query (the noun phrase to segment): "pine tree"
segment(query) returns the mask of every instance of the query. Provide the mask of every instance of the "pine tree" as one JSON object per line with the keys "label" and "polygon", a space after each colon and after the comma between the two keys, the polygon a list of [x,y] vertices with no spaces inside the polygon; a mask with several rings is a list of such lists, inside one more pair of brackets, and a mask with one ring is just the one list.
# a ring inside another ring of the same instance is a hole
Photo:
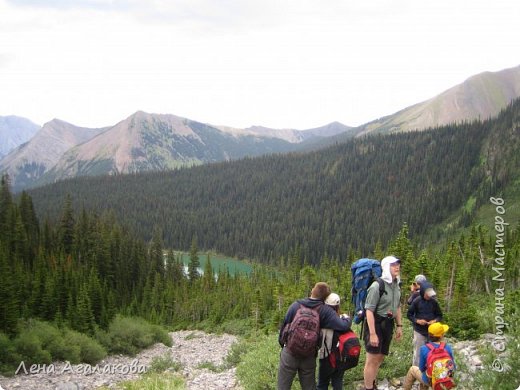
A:
{"label": "pine tree", "polygon": [[92,309],[91,302],[88,293],[88,289],[86,285],[81,285],[79,290],[77,299],[76,312],[77,318],[75,322],[76,326],[75,329],[80,332],[85,333],[92,335],[94,334],[95,325],[94,316]]}
{"label": "pine tree", "polygon": [[151,266],[150,271],[153,274],[157,273],[160,275],[164,275],[165,271],[163,248],[162,232],[157,227],[154,231],[153,237],[150,245],[150,249],[149,253]]}
{"label": "pine tree", "polygon": [[13,278],[11,267],[9,265],[5,250],[0,245],[0,331],[1,331],[9,335],[15,335],[17,323],[20,313],[19,306],[20,302],[18,301],[16,291],[17,291],[17,287]]}
{"label": "pine tree", "polygon": [[10,209],[13,204],[12,195],[10,189],[10,182],[8,174],[3,174],[0,180],[0,230],[5,234],[9,229],[8,220],[7,216]]}
{"label": "pine tree", "polygon": [[205,292],[210,291],[213,289],[215,282],[214,276],[209,253],[206,258],[206,262],[204,267],[203,280],[203,286]]}
{"label": "pine tree", "polygon": [[198,279],[200,275],[199,274],[198,268],[200,267],[200,263],[198,254],[197,241],[196,237],[194,236],[192,240],[192,242],[190,252],[190,259],[188,267],[188,275],[190,282],[191,283],[192,283]]}
{"label": "pine tree", "polygon": [[183,266],[181,261],[175,257],[174,253],[171,249],[167,254],[166,263],[166,280],[173,282],[173,284],[179,284],[183,281],[184,277],[184,271]]}
{"label": "pine tree", "polygon": [[73,214],[72,201],[70,194],[66,197],[63,209],[60,224],[60,239],[61,249],[67,254],[71,253],[74,237],[74,223],[75,223]]}

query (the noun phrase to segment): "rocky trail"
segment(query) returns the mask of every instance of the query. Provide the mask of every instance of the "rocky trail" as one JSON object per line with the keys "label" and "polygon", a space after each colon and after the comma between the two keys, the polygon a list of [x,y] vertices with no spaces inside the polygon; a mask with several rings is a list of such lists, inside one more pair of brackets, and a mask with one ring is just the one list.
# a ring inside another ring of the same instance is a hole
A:
{"label": "rocky trail", "polygon": [[[150,368],[154,359],[170,359],[179,367],[178,371],[186,382],[187,390],[242,390],[235,374],[235,368],[213,369],[223,366],[231,347],[238,339],[234,336],[209,334],[199,331],[181,331],[169,333],[172,339],[172,348],[161,344],[156,344],[133,357],[118,355],[108,357],[94,366],[84,365],[72,365],[61,362],[45,366],[40,366],[31,371],[31,367],[20,367],[17,375],[10,378],[0,377],[0,390],[82,390],[103,388],[116,388],[119,382],[138,379],[141,374]],[[470,375],[482,368],[482,362],[477,353],[478,342],[463,342],[453,344],[460,355],[464,357],[469,370],[465,375]],[[378,388],[382,390],[401,390],[403,378],[387,378],[379,381]],[[485,337],[479,343],[490,341]],[[363,387],[359,382],[358,387]]]}
{"label": "rocky trail", "polygon": [[122,356],[110,356],[95,365],[72,365],[61,362],[44,366],[35,367],[25,366],[19,367],[18,374],[10,378],[0,377],[0,389],[11,390],[80,390],[94,389],[104,386],[110,388],[116,388],[119,382],[137,379],[144,371],[149,369],[154,359],[165,359],[169,358],[180,365],[179,373],[184,377],[188,390],[215,390],[240,389],[235,376],[235,368],[223,370],[213,370],[209,368],[222,366],[231,347],[237,340],[236,336],[228,335],[215,335],[197,331],[182,331],[169,333],[172,339],[172,348],[168,347],[162,344],[157,344],[143,351],[134,357]]}

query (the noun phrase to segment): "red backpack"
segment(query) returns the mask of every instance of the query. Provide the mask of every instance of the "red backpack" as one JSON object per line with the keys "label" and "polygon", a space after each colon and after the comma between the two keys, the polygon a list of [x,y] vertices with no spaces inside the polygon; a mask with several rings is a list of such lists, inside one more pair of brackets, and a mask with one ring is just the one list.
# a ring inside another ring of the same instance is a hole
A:
{"label": "red backpack", "polygon": [[341,369],[339,370],[344,370],[352,368],[358,365],[361,348],[361,345],[359,339],[354,331],[350,330],[337,336],[337,332],[334,332],[332,343],[332,349],[329,355],[329,360],[331,367]]}
{"label": "red backpack", "polygon": [[318,350],[320,337],[320,320],[319,313],[321,306],[321,304],[314,308],[310,308],[300,304],[291,323],[287,324],[284,332],[285,342],[285,346],[292,355],[298,357],[307,357],[314,356]]}
{"label": "red backpack", "polygon": [[456,386],[453,378],[455,366],[452,358],[445,348],[445,343],[441,343],[437,348],[431,342],[426,344],[430,351],[428,352],[426,364],[427,364],[426,374],[430,381],[433,390],[437,390],[450,389]]}

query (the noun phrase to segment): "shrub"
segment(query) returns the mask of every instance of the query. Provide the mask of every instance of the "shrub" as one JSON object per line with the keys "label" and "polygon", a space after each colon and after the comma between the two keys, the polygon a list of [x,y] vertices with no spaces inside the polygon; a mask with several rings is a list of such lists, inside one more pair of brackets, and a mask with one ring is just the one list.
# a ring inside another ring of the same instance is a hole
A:
{"label": "shrub", "polygon": [[16,353],[15,347],[13,343],[6,334],[0,332],[0,374],[7,376],[9,375],[13,375],[17,365],[21,360],[20,356]]}
{"label": "shrub", "polygon": [[98,362],[104,358],[107,354],[106,350],[95,340],[85,334],[84,334],[71,330],[66,331],[64,339],[67,344],[77,346],[79,353],[80,361],[90,364],[94,364]]}
{"label": "shrub", "polygon": [[234,367],[238,365],[242,359],[242,357],[248,350],[248,342],[244,339],[237,343],[232,344],[232,345],[225,360],[225,366],[229,368]]}
{"label": "shrub", "polygon": [[175,361],[169,356],[164,356],[160,357],[157,357],[153,359],[150,365],[148,372],[156,372],[158,373],[166,371],[171,371],[178,372],[182,367],[181,363]]}
{"label": "shrub", "polygon": [[507,340],[505,347],[505,351],[501,353],[489,344],[483,352],[483,357],[484,369],[479,371],[476,375],[472,376],[468,388],[496,389],[507,390],[514,390],[518,388],[520,375],[520,313],[516,312],[517,303],[514,303],[514,308],[506,318],[506,322],[510,325],[506,334]]}
{"label": "shrub", "polygon": [[213,362],[206,361],[198,364],[197,367],[199,369],[206,369],[213,372],[221,372],[226,368],[223,366],[218,366],[213,363]]}
{"label": "shrub", "polygon": [[66,342],[61,331],[56,327],[49,323],[32,319],[25,323],[26,328],[21,332],[20,337],[27,337],[26,334],[34,335],[41,343],[42,348],[50,353],[52,361],[60,360],[63,361],[69,361],[72,363],[80,363],[80,349],[78,345],[69,343]]}
{"label": "shrub", "polygon": [[25,331],[20,334],[14,341],[14,345],[16,350],[20,357],[21,361],[24,361],[25,365],[27,366],[35,363],[40,364],[50,364],[52,361],[52,357],[49,351],[43,349],[41,340],[34,334],[29,331]]}
{"label": "shrub", "polygon": [[186,390],[186,385],[184,379],[177,374],[152,373],[146,375],[140,379],[136,381],[132,381],[124,382],[118,385],[118,389],[131,390]]}
{"label": "shrub", "polygon": [[156,325],[152,325],[143,319],[135,317],[128,317],[116,316],[109,327],[108,334],[110,341],[110,352],[117,353],[121,353],[129,355],[135,355],[138,351],[147,347],[157,342],[161,342],[168,346],[172,345],[171,339],[166,331],[162,328]]}
{"label": "shrub", "polygon": [[[277,341],[277,336],[273,335],[269,337],[262,336],[253,341],[249,341],[249,351],[243,355],[241,363],[238,364],[236,372],[239,379],[244,388],[250,390],[272,390],[276,389],[277,383],[277,377],[279,361],[279,354],[280,348]],[[300,388],[296,379],[293,388]]]}

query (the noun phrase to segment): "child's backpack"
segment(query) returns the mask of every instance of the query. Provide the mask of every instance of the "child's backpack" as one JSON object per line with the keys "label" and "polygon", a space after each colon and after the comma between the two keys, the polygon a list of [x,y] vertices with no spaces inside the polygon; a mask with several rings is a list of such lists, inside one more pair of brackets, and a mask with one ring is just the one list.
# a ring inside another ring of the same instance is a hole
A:
{"label": "child's backpack", "polygon": [[351,265],[352,279],[352,287],[351,291],[352,295],[352,301],[354,305],[354,310],[353,321],[357,324],[361,323],[365,317],[365,309],[364,307],[367,296],[367,290],[375,279],[379,284],[379,294],[380,298],[386,291],[385,290],[384,281],[380,278],[382,274],[382,270],[380,262],[376,260],[365,258],[363,258],[358,260]]}
{"label": "child's backpack", "polygon": [[352,368],[358,365],[361,348],[361,345],[359,339],[354,331],[351,330],[338,335],[338,332],[335,332],[332,340],[332,349],[329,355],[329,360],[331,367],[341,369],[339,370],[344,370]]}
{"label": "child's backpack", "polygon": [[310,308],[300,304],[291,323],[287,324],[284,332],[285,346],[292,355],[298,357],[307,357],[314,356],[319,348],[320,332],[320,320],[319,313],[321,306],[320,304],[314,308]]}
{"label": "child's backpack", "polygon": [[433,390],[437,390],[450,389],[456,386],[453,378],[455,365],[451,357],[445,347],[445,343],[440,343],[439,347],[435,347],[432,343],[427,343],[426,346],[431,350],[428,352],[426,364],[427,364],[426,374],[430,381]]}

